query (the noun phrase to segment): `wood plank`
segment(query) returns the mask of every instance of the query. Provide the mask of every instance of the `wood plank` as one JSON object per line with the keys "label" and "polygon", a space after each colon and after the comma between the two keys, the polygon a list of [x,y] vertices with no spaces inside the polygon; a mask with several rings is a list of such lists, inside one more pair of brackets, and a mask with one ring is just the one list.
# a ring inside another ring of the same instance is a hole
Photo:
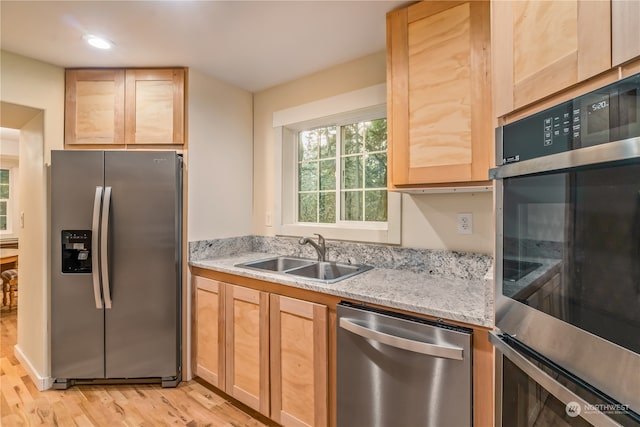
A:
{"label": "wood plank", "polygon": [[327,307],[315,304],[313,306],[313,343],[314,403],[314,426],[321,427],[327,426],[329,421],[328,414],[328,366],[329,362],[328,357],[328,335],[327,330],[328,326],[327,313]]}
{"label": "wood plank", "polygon": [[409,87],[408,52],[408,33],[407,8],[387,13],[387,88],[391,93],[387,107],[388,143],[388,164],[393,166],[389,168],[388,185],[391,190],[394,185],[408,184],[409,114]]}
{"label": "wood plank", "polygon": [[513,20],[513,2],[509,1],[491,1],[491,42],[493,89],[494,117],[500,117],[514,110],[513,97],[514,73],[513,75],[514,52],[512,24]]}
{"label": "wood plank", "polygon": [[[409,24],[409,46],[408,55],[410,79],[409,84],[409,169],[466,164],[470,164],[472,159],[471,136],[471,83],[470,6],[468,2]],[[470,174],[463,179],[470,180]]]}
{"label": "wood plank", "polygon": [[611,1],[612,59],[612,65],[617,66],[640,56],[640,33],[638,30],[640,27],[640,1],[618,0]]}
{"label": "wood plank", "polygon": [[578,61],[578,56],[577,52],[571,52],[566,57],[562,58],[540,70],[535,74],[518,82],[514,86],[514,108],[520,108],[530,104],[552,94],[574,85],[578,81],[577,77],[578,71],[577,67]]}
{"label": "wood plank", "polygon": [[[597,1],[579,1],[577,15],[578,41],[578,56],[577,71],[578,81],[582,81],[607,70],[611,68],[612,58],[612,50],[611,39],[612,35],[611,18],[611,12],[612,5],[609,0],[601,0]],[[638,34],[638,27],[636,26],[632,34]],[[640,43],[640,36],[635,40]]]}
{"label": "wood plank", "polygon": [[514,83],[517,85],[522,81],[538,74],[540,70],[548,67],[560,60],[578,51],[578,1],[535,1],[529,0],[513,2],[514,62]]}
{"label": "wood plank", "polygon": [[422,1],[424,2],[419,2],[412,5],[407,8],[408,18],[408,23],[410,23],[426,18],[444,11],[466,3],[466,1]]}
{"label": "wood plank", "polygon": [[488,2],[472,2],[470,6],[471,24],[470,30],[471,44],[470,54],[471,82],[471,126],[472,144],[471,181],[483,181],[488,179],[488,168],[495,166],[494,149],[494,129],[497,123],[493,114],[493,107],[491,69],[491,53],[490,6]]}

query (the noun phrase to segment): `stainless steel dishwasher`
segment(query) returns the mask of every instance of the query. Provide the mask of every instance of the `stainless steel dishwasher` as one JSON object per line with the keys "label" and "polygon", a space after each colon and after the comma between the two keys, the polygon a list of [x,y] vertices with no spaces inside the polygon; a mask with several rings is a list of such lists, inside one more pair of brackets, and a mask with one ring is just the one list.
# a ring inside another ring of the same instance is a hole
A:
{"label": "stainless steel dishwasher", "polygon": [[337,305],[337,427],[463,427],[472,426],[472,330],[441,322],[431,321],[355,304],[343,302]]}

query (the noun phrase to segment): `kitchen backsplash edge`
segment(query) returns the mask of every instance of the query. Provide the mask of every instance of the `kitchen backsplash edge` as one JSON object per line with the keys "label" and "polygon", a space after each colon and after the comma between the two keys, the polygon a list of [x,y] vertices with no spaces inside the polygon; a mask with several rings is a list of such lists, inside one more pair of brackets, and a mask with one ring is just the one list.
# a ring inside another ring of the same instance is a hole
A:
{"label": "kitchen backsplash edge", "polygon": [[[339,241],[326,241],[327,260],[360,264],[367,264],[377,268],[405,270],[413,272],[470,280],[483,279],[491,270],[493,258],[489,255],[470,252],[409,248]],[[298,238],[288,237],[256,236],[254,235],[189,242],[189,261],[198,261],[226,257],[249,252],[254,252],[313,258],[317,257],[315,250],[308,245],[301,246],[298,242]]]}

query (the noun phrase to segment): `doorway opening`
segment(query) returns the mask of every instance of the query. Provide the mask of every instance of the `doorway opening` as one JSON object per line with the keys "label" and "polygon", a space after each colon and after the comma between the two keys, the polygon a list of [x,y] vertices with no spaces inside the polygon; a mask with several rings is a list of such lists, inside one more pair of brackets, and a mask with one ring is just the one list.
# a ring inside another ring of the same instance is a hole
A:
{"label": "doorway opening", "polygon": [[47,253],[48,242],[47,223],[47,181],[44,157],[44,110],[6,102],[0,102],[0,223],[0,245],[3,261],[3,274],[12,269],[14,277],[3,275],[3,299],[1,307],[3,339],[7,328],[12,328],[11,340],[2,340],[2,353],[10,352],[20,359],[21,347],[31,348],[33,331],[45,331],[48,312],[40,303],[47,292],[46,279],[48,270]]}

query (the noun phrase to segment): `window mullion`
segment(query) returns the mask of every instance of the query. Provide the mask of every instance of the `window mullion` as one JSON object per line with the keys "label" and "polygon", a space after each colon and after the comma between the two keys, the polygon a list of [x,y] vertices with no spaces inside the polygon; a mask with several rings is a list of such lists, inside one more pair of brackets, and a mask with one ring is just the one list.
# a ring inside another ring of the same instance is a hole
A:
{"label": "window mullion", "polygon": [[335,220],[338,225],[341,221],[341,214],[342,208],[341,204],[342,196],[342,133],[342,126],[337,124],[336,129],[336,187],[336,206],[335,213],[336,217]]}
{"label": "window mullion", "polygon": [[361,191],[362,189],[362,215],[360,219],[361,221],[365,221],[365,214],[366,210],[365,199],[366,175],[365,171],[366,171],[366,160],[367,155],[365,147],[366,145],[366,132],[365,130],[362,144],[362,186]]}

